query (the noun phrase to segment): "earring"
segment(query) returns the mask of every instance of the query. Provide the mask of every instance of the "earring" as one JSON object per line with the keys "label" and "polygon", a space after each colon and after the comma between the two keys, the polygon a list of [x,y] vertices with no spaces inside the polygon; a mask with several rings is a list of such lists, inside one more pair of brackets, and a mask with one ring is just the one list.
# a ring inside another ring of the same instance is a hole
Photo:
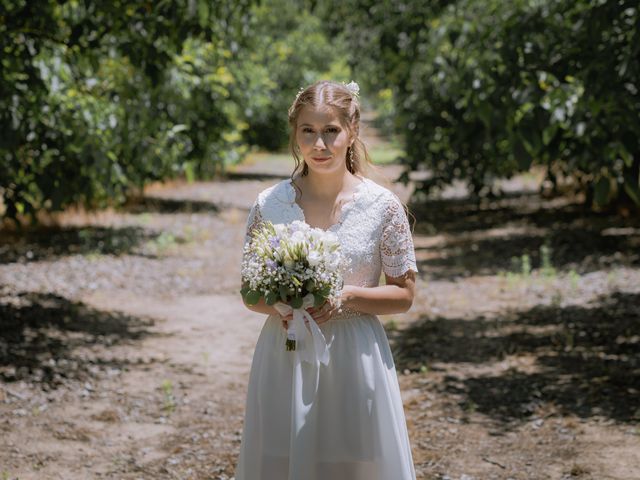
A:
{"label": "earring", "polygon": [[355,169],[354,168],[353,162],[354,164],[353,155],[353,147],[349,147],[348,157],[351,170]]}

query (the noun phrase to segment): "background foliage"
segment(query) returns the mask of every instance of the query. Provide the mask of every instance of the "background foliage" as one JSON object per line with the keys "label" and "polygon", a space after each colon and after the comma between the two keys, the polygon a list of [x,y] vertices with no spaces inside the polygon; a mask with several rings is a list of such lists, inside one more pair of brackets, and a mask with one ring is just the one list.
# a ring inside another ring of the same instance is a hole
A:
{"label": "background foliage", "polygon": [[1,0],[0,45],[3,52],[0,82],[0,183],[7,217],[34,213],[37,208],[59,209],[70,203],[80,201],[94,206],[121,202],[128,193],[143,186],[145,182],[194,171],[208,172],[216,163],[239,157],[237,131],[242,127],[237,104],[232,101],[234,83],[226,65],[244,38],[249,6],[244,2],[223,3],[162,1],[62,2],[36,2]]}
{"label": "background foliage", "polygon": [[588,200],[602,206],[615,202],[640,203],[639,7],[632,1],[457,0],[418,2],[349,0],[324,2],[282,0],[225,2],[195,1],[52,1],[0,0],[0,190],[7,218],[29,215],[42,208],[54,210],[79,201],[93,207],[120,203],[151,181],[172,177],[205,178],[240,160],[250,148],[279,149],[286,144],[286,111],[298,88],[320,78],[357,79],[385,125],[393,125],[405,144],[407,170],[428,170],[428,178],[419,187],[424,192],[462,178],[477,195],[494,194],[493,180],[543,165],[550,181],[586,191]]}
{"label": "background foliage", "polygon": [[347,79],[346,56],[339,40],[328,41],[318,17],[296,0],[226,2],[194,1],[38,2],[3,0],[0,27],[3,55],[0,83],[0,180],[7,217],[34,213],[41,208],[56,210],[76,201],[92,206],[122,203],[128,195],[139,191],[148,182],[181,175],[190,179],[210,177],[242,158],[250,146],[277,150],[286,144],[286,110],[298,89],[320,77]]}
{"label": "background foliage", "polygon": [[349,43],[361,54],[354,57],[357,67],[367,72],[371,88],[391,87],[396,98],[398,131],[405,136],[407,170],[426,169],[432,174],[422,186],[423,192],[458,179],[466,180],[477,194],[491,193],[492,180],[529,169],[532,164],[544,165],[554,186],[560,177],[587,191],[587,198],[602,206],[614,200],[629,200],[640,206],[640,99],[638,95],[640,47],[638,2],[624,1],[559,1],[519,0],[512,2],[469,0],[429,2],[367,2],[352,0],[321,12],[333,22],[335,32],[344,31]]}

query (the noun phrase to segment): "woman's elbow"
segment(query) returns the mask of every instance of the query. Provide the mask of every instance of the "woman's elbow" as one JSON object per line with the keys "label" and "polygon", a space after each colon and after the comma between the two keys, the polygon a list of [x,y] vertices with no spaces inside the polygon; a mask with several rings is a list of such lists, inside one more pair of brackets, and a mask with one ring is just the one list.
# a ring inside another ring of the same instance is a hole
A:
{"label": "woman's elbow", "polygon": [[410,310],[413,304],[415,294],[414,293],[413,289],[405,288],[405,294],[403,297],[401,304],[402,312],[400,313],[405,313]]}

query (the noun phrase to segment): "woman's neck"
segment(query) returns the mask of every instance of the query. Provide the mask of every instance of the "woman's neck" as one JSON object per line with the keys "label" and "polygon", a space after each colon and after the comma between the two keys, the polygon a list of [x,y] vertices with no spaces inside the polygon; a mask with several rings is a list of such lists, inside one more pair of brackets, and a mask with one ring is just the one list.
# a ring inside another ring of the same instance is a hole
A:
{"label": "woman's neck", "polygon": [[308,193],[311,197],[318,199],[334,200],[339,196],[342,191],[351,189],[353,185],[360,183],[356,176],[346,170],[336,175],[324,174],[318,174],[310,170],[306,176],[297,178],[297,183],[302,186],[303,190]]}

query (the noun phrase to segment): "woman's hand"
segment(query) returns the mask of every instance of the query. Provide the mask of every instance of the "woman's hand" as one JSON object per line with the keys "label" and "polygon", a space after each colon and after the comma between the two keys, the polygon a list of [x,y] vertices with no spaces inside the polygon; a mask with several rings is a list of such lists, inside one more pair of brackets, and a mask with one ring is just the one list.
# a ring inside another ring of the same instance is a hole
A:
{"label": "woman's hand", "polygon": [[[318,308],[312,307],[308,307],[306,310],[318,324],[324,323],[330,319],[331,312],[329,302],[325,302],[322,306]],[[287,330],[289,326],[289,321],[291,321],[293,317],[292,313],[286,316],[281,316],[283,328]],[[305,325],[309,322],[305,317]]]}
{"label": "woman's hand", "polygon": [[[327,301],[321,306],[317,308],[313,307],[308,307],[306,310],[314,319],[317,324],[322,324],[328,321],[340,312],[342,307],[344,306],[347,301],[351,299],[352,293],[349,285],[345,285],[342,290],[340,299],[337,301]],[[291,321],[294,315],[290,314],[287,316],[282,316],[282,324],[285,329],[288,329],[289,321]]]}
{"label": "woman's hand", "polygon": [[318,325],[322,324],[328,321],[336,314],[340,307],[341,303],[340,301],[332,301],[328,300],[321,306],[317,308],[312,307],[307,310],[313,318]]}
{"label": "woman's hand", "polygon": [[282,325],[285,330],[288,330],[288,322],[292,320],[293,318],[293,312],[292,312],[287,315],[280,315],[282,321]]}
{"label": "woman's hand", "polygon": [[318,325],[327,322],[334,316],[341,313],[343,307],[345,307],[347,302],[352,298],[353,293],[350,285],[344,285],[340,295],[339,300],[331,302],[329,301],[325,302],[322,306],[317,309],[307,309]]}

